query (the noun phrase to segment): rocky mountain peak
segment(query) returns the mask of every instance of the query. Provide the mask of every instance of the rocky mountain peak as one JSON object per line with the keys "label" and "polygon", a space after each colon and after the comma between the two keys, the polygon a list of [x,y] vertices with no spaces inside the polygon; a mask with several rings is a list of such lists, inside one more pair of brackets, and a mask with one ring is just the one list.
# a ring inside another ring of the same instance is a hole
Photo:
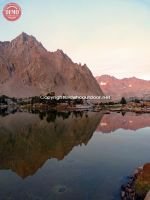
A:
{"label": "rocky mountain peak", "polygon": [[40,42],[38,41],[37,40],[34,36],[30,35],[26,34],[28,33],[23,32],[22,33],[10,42],[12,47],[17,48],[15,49],[20,48],[24,48],[25,46],[31,49],[32,48],[36,47],[37,49],[42,50],[46,50]]}
{"label": "rocky mountain peak", "polygon": [[62,51],[64,50],[58,49],[57,49],[56,53],[62,55],[66,54]]}
{"label": "rocky mountain peak", "polygon": [[58,50],[53,53],[58,57],[58,58],[68,60],[66,61],[72,62],[72,60],[67,56],[68,55],[64,53],[63,50],[59,49],[56,49]]}
{"label": "rocky mountain peak", "polygon": [[16,38],[11,41],[11,43],[16,43],[23,44],[31,41],[36,40],[34,37],[27,34],[23,32],[21,34],[16,37]]}
{"label": "rocky mountain peak", "polygon": [[24,32],[23,32],[15,39],[22,40],[24,42],[29,40],[31,40],[29,39],[34,37],[27,34]]}
{"label": "rocky mountain peak", "polygon": [[55,52],[51,52],[47,51],[39,41],[33,36],[27,34],[23,32],[13,40],[5,45],[0,45],[0,55],[1,53],[0,62],[0,93],[8,96],[19,97],[25,97],[34,96],[42,94],[46,94],[50,91],[55,92],[56,95],[62,95],[62,93],[69,95],[93,95],[98,96],[103,94],[98,84],[90,71],[86,65],[81,66],[71,60],[63,51],[59,49]]}
{"label": "rocky mountain peak", "polygon": [[33,41],[37,42],[37,39],[35,37],[24,32],[23,32],[14,39],[11,41],[19,41],[26,42]]}

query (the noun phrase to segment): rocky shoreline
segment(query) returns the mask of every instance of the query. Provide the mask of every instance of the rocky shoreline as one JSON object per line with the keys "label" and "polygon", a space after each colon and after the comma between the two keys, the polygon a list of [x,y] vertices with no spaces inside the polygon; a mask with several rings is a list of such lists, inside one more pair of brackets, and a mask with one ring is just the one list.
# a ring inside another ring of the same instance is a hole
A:
{"label": "rocky shoreline", "polygon": [[121,200],[150,200],[149,194],[150,186],[150,163],[148,163],[141,167],[139,167],[134,171],[133,175],[128,177],[128,180],[126,184],[121,186]]}

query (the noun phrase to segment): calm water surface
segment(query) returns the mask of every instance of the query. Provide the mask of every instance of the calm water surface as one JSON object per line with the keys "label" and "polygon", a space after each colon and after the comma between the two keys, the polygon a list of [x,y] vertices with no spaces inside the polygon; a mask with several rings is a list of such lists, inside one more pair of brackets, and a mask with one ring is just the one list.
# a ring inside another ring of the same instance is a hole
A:
{"label": "calm water surface", "polygon": [[0,199],[3,200],[119,200],[119,193],[121,184],[125,182],[128,175],[132,174],[135,168],[145,163],[150,162],[150,114],[137,115],[132,113],[117,113],[105,114],[93,112],[54,113],[18,113],[0,116]]}

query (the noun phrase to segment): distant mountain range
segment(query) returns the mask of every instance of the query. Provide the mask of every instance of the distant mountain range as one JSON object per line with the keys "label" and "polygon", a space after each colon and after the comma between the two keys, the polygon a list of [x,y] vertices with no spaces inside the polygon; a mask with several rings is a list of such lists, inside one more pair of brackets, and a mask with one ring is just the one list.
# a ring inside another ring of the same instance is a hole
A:
{"label": "distant mountain range", "polygon": [[133,98],[139,98],[150,99],[150,81],[139,79],[135,77],[120,79],[118,79],[112,76],[107,75],[103,75],[101,76],[97,76],[96,79],[105,95],[110,95],[112,98],[112,100],[119,100],[123,97],[128,98],[126,99]]}
{"label": "distant mountain range", "polygon": [[23,33],[10,42],[0,42],[0,95],[4,94],[13,97],[25,97],[38,95],[42,94],[46,94],[50,92],[55,92],[56,95],[63,95],[61,94],[70,95],[102,95],[102,92],[97,82],[90,71],[87,66],[75,63],[61,50],[58,50],[54,52],[50,52],[45,49],[42,44],[35,39],[35,37],[27,35],[26,33]]}

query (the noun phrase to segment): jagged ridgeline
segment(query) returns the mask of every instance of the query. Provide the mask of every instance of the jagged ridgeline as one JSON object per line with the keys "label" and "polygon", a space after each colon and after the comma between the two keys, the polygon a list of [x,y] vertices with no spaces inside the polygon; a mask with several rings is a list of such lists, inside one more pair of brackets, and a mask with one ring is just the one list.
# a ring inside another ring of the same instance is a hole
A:
{"label": "jagged ridgeline", "polygon": [[119,79],[112,76],[107,75],[103,75],[101,76],[97,76],[96,79],[104,93],[106,94],[104,95],[110,95],[112,98],[112,100],[119,100],[123,97],[124,97],[128,100],[133,100],[137,99],[150,100],[150,80],[144,80],[134,77]]}
{"label": "jagged ridgeline", "polygon": [[46,94],[50,92],[55,92],[56,95],[63,95],[61,94],[70,95],[102,95],[102,92],[99,86],[88,67],[85,65],[78,64],[73,62],[62,50],[58,50],[54,52],[50,52],[45,49],[42,44],[35,39],[35,37],[27,35],[26,33],[23,33],[17,37],[13,40],[9,42],[0,42],[0,95],[6,95],[12,97],[22,97],[37,96],[42,94]]}

